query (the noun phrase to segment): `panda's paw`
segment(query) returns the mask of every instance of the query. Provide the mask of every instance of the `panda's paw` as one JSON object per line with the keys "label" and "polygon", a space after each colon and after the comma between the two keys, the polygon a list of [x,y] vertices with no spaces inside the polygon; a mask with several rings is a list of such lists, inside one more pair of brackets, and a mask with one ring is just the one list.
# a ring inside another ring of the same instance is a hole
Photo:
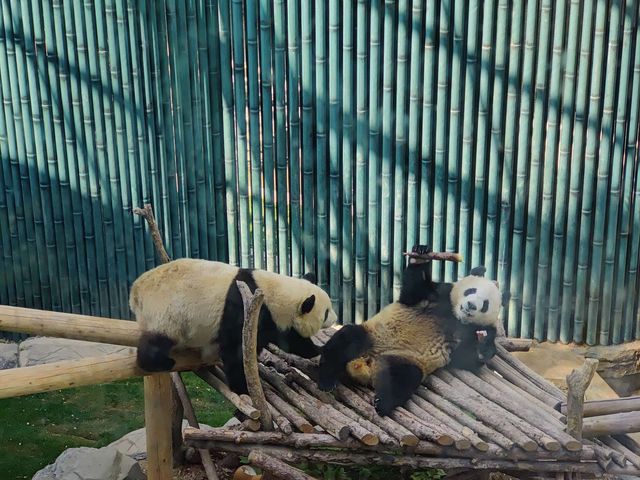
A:
{"label": "panda's paw", "polygon": [[420,255],[424,255],[429,253],[432,251],[429,245],[421,245],[415,244],[412,249],[412,253],[414,253]]}
{"label": "panda's paw", "polygon": [[387,416],[391,414],[393,410],[393,406],[383,400],[379,397],[375,395],[373,404],[376,411],[378,415],[382,417]]}
{"label": "panda's paw", "polygon": [[325,392],[330,392],[334,391],[337,385],[337,383],[334,379],[324,378],[320,377],[317,382],[319,389]]}

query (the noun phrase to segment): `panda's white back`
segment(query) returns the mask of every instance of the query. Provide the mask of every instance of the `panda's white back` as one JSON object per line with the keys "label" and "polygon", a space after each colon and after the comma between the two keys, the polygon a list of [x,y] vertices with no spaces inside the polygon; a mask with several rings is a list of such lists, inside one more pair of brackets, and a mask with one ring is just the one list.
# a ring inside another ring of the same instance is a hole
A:
{"label": "panda's white back", "polygon": [[231,282],[238,272],[238,268],[224,263],[197,259],[178,259],[155,268],[141,275],[132,286],[130,298],[130,306],[142,330],[161,333],[177,340],[179,346],[192,348],[199,348],[207,345],[217,332],[224,311],[226,295]]}

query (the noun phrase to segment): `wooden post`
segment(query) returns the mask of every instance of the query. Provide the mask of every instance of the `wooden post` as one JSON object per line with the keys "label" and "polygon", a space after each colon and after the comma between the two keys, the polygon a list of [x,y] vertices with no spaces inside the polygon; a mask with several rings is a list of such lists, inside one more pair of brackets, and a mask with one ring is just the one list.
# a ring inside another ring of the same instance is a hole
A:
{"label": "wooden post", "polygon": [[296,468],[292,467],[286,463],[278,459],[268,455],[258,450],[252,450],[248,457],[249,462],[267,472],[272,473],[277,478],[283,480],[315,480],[315,478]]}
{"label": "wooden post", "polygon": [[581,367],[572,371],[566,378],[568,387],[567,402],[567,432],[579,440],[582,440],[583,415],[584,397],[586,390],[594,375],[599,362],[597,359],[588,358]]}
{"label": "wooden post", "polygon": [[244,321],[242,339],[243,364],[247,385],[253,404],[260,411],[260,420],[263,430],[268,431],[273,430],[273,422],[270,410],[266,401],[259,374],[257,352],[257,334],[260,310],[263,302],[263,294],[260,289],[256,289],[253,295],[245,282],[236,281],[243,300],[244,310]]}
{"label": "wooden post", "polygon": [[173,476],[172,461],[172,439],[171,435],[172,409],[172,384],[170,374],[165,373],[147,376],[144,380],[145,412],[145,417],[147,448],[147,458],[148,462],[147,475],[147,480],[172,480]]}

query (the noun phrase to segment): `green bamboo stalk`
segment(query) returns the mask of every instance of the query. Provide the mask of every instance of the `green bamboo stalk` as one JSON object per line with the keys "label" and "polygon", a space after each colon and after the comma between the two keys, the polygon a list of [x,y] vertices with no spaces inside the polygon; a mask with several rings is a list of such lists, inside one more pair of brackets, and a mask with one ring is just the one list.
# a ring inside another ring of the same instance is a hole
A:
{"label": "green bamboo stalk", "polygon": [[[27,147],[27,143],[32,144],[31,132],[24,131],[20,86],[26,84],[26,75],[19,57],[23,57],[19,42],[15,41],[12,22],[12,14],[8,0],[2,0],[2,19],[5,41],[5,52],[2,76],[6,109],[11,102],[6,122],[9,127],[9,138],[14,140],[11,145],[14,152],[10,152],[9,165],[13,184],[20,245],[20,256],[25,264],[23,271],[24,290],[26,306],[41,308],[41,289],[38,271],[38,257],[34,226],[33,207],[30,190],[28,173],[21,164],[26,165],[27,153],[32,156],[32,149]],[[3,84],[8,75],[6,86]],[[26,86],[21,89],[26,92]]]}
{"label": "green bamboo stalk", "polygon": [[245,89],[244,46],[242,0],[232,0],[232,34],[234,77],[234,96],[237,136],[237,151],[238,185],[240,212],[240,225],[241,267],[251,267],[251,251],[248,188],[249,183],[247,149],[247,143],[246,139],[247,129],[245,114],[246,104]]}
{"label": "green bamboo stalk", "polygon": [[[188,66],[185,71],[190,79],[191,116],[193,135],[193,164],[195,168],[195,188],[196,210],[194,216],[197,223],[198,241],[198,255],[202,258],[209,258],[208,246],[209,242],[209,235],[207,229],[202,227],[208,223],[207,212],[207,179],[206,160],[204,155],[203,132],[203,116],[202,112],[203,104],[200,88],[201,84],[201,67],[198,41],[199,33],[195,0],[189,0],[186,4],[186,13],[183,19],[183,27],[187,33],[188,45]],[[194,209],[190,207],[190,213],[194,213]],[[181,2],[182,7],[185,2]]]}
{"label": "green bamboo stalk", "polygon": [[[54,225],[52,219],[50,190],[47,172],[44,132],[44,114],[41,108],[42,103],[38,85],[37,61],[35,54],[34,41],[16,42],[16,61],[23,64],[22,69],[26,69],[28,84],[19,86],[24,90],[21,95],[30,99],[30,110],[23,100],[22,105],[25,133],[31,137],[31,143],[26,145],[32,152],[27,151],[26,162],[21,163],[29,178],[30,189],[34,204],[35,237],[38,250],[36,255],[40,277],[42,301],[42,309],[60,309],[59,282],[57,271]],[[32,16],[28,3],[11,3],[14,33],[22,30],[22,38],[35,40],[31,24]],[[19,50],[23,50],[21,56]]]}
{"label": "green bamboo stalk", "polygon": [[498,253],[502,247],[499,243],[499,221],[502,166],[504,162],[502,147],[504,139],[503,124],[505,123],[504,110],[506,89],[505,84],[509,81],[506,77],[506,70],[508,50],[507,46],[509,36],[507,24],[509,8],[507,0],[499,0],[497,8],[494,71],[491,116],[491,127],[488,162],[487,179],[486,226],[483,256],[488,278],[496,278],[497,274]]}
{"label": "green bamboo stalk", "polygon": [[[631,158],[627,158],[623,165],[623,158],[625,147],[625,132],[628,128],[632,131],[632,125],[637,125],[637,115],[638,105],[631,103],[628,109],[627,102],[630,92],[630,81],[634,73],[632,69],[633,64],[631,55],[634,42],[634,14],[637,10],[637,1],[627,1],[625,5],[622,41],[622,53],[620,63],[620,78],[615,133],[615,140],[612,165],[612,170],[623,169],[623,182],[621,195],[610,189],[610,206],[621,200],[619,225],[617,229],[610,209],[608,230],[606,243],[607,259],[604,283],[605,293],[603,297],[603,318],[610,309],[605,309],[605,303],[608,295],[614,297],[612,302],[611,315],[613,319],[612,326],[612,340],[615,345],[621,343],[627,335],[623,329],[624,325],[624,299],[626,295],[621,294],[630,287],[630,282],[625,283],[625,267],[630,259],[627,258],[628,244],[630,233],[631,201],[633,193],[633,187],[634,167]],[[629,123],[627,128],[627,119],[636,118],[636,123]],[[615,242],[613,252],[608,242]],[[630,331],[627,339],[631,339]],[[633,134],[629,131],[629,138]],[[617,248],[617,259],[615,249]]]}
{"label": "green bamboo stalk", "polygon": [[[101,311],[100,305],[105,292],[100,294],[101,283],[106,286],[106,281],[100,282],[101,278],[106,280],[106,266],[104,262],[105,253],[101,234],[100,239],[102,250],[98,249],[98,233],[101,229],[94,224],[93,202],[100,210],[100,202],[98,196],[97,188],[92,189],[89,177],[89,157],[95,155],[93,136],[94,128],[86,84],[87,78],[81,78],[80,68],[87,72],[86,51],[86,44],[83,31],[76,26],[80,16],[80,11],[76,12],[70,2],[65,2],[64,7],[66,38],[65,44],[68,60],[69,78],[73,115],[73,126],[76,144],[77,179],[72,178],[72,189],[75,181],[81,196],[82,220],[84,231],[83,243],[86,251],[87,271],[87,289],[85,293],[90,310],[85,311],[97,316]],[[83,82],[85,86],[84,92],[82,88]]]}
{"label": "green bamboo stalk", "polygon": [[393,235],[392,239],[393,297],[394,302],[398,300],[402,283],[402,273],[404,269],[403,252],[405,245],[404,237],[406,228],[405,209],[406,160],[407,140],[406,132],[408,126],[406,109],[407,85],[409,76],[408,61],[410,45],[408,41],[410,34],[409,19],[410,13],[408,1],[403,0],[398,2],[396,66],[395,113],[395,130],[394,135],[395,151],[394,155],[395,161],[393,176],[394,183],[393,190]]}
{"label": "green bamboo stalk", "polygon": [[367,212],[367,191],[370,187],[367,183],[367,163],[366,154],[369,144],[367,89],[368,81],[367,20],[367,0],[358,0],[356,15],[358,21],[357,28],[356,53],[356,84],[360,86],[357,90],[356,97],[356,155],[355,166],[356,174],[355,189],[356,193],[355,208],[355,312],[354,323],[359,324],[366,320],[367,268],[367,214],[376,218],[370,208]]}
{"label": "green bamboo stalk", "polygon": [[343,117],[342,130],[343,134],[342,141],[342,216],[341,220],[342,230],[341,260],[342,272],[342,320],[344,324],[354,323],[353,312],[354,277],[353,268],[353,217],[352,213],[353,201],[353,183],[352,179],[354,136],[354,121],[353,108],[354,98],[353,91],[355,86],[353,76],[353,62],[354,44],[353,31],[354,27],[353,14],[353,2],[343,2],[342,57],[342,111]]}
{"label": "green bamboo stalk", "polygon": [[[580,197],[582,186],[582,177],[584,138],[584,130],[583,126],[587,121],[589,73],[593,24],[593,2],[589,0],[584,3],[582,18],[581,41],[576,93],[576,102],[571,154],[571,168],[568,209],[568,219],[579,219]],[[565,259],[563,271],[562,312],[561,338],[568,338],[573,323],[575,303],[574,299],[578,302],[583,301],[576,297],[576,290],[574,286],[576,272],[577,246],[579,229],[575,227],[568,230],[565,251]],[[584,339],[581,325],[579,331],[574,329],[573,334],[580,342]]]}
{"label": "green bamboo stalk", "polygon": [[[439,29],[437,93],[435,136],[435,173],[434,178],[433,249],[438,252],[445,249],[446,226],[445,222],[446,210],[447,161],[448,157],[447,143],[448,133],[448,109],[451,75],[448,58],[448,53],[451,49],[450,26],[453,20],[453,8],[450,0],[442,0],[439,19]],[[435,280],[440,281],[445,280],[443,261],[439,264],[434,264],[432,268],[432,275]]]}
{"label": "green bamboo stalk", "polygon": [[[564,1],[560,4],[554,30],[554,41],[552,67],[551,92],[559,91],[559,87],[554,87],[554,81],[560,74],[560,70],[564,67],[563,87],[562,91],[561,134],[558,148],[557,177],[555,191],[555,201],[549,206],[545,204],[545,192],[553,192],[553,184],[547,186],[547,181],[552,182],[545,173],[545,186],[543,192],[542,218],[552,215],[551,209],[555,208],[553,228],[553,240],[551,256],[551,278],[549,292],[549,300],[547,338],[553,342],[559,340],[564,343],[568,342],[567,323],[563,318],[559,333],[561,297],[561,290],[564,238],[566,229],[569,177],[570,152],[573,110],[574,106],[576,67],[579,37],[580,1],[571,0],[570,5],[566,52],[566,63],[564,63],[561,51],[565,24],[564,15],[566,6]],[[553,155],[547,154],[548,163],[544,166],[552,171],[555,167],[555,141],[552,141]],[[557,120],[552,125],[551,137],[557,138]],[[551,102],[550,108],[553,115],[557,118],[556,102]],[[542,279],[539,279],[538,292],[542,290]],[[536,317],[540,314],[537,302]]]}
{"label": "green bamboo stalk", "polygon": [[328,207],[327,203],[328,185],[327,173],[328,153],[328,125],[327,120],[328,104],[327,39],[326,32],[327,20],[325,12],[325,5],[321,2],[316,2],[314,23],[315,24],[316,101],[316,186],[316,216],[317,240],[316,244],[318,256],[317,278],[319,287],[327,290],[329,283],[328,256],[327,252],[328,238]]}
{"label": "green bamboo stalk", "polygon": [[54,133],[56,157],[48,159],[49,176],[53,185],[58,186],[61,206],[61,219],[60,230],[64,231],[64,237],[60,237],[60,242],[64,238],[65,253],[63,258],[67,259],[67,270],[68,276],[60,279],[63,284],[63,296],[68,296],[70,304],[64,309],[68,312],[78,312],[80,304],[79,272],[77,254],[75,243],[74,219],[67,170],[66,149],[63,128],[63,114],[61,102],[60,78],[58,74],[58,61],[56,57],[56,42],[54,29],[53,10],[52,3],[48,0],[42,3],[42,17],[45,30],[44,41],[47,59],[51,59],[47,64],[48,87],[45,91],[50,92],[51,112]]}
{"label": "green bamboo stalk", "polygon": [[301,231],[300,192],[300,181],[301,161],[299,152],[300,146],[300,128],[299,95],[300,73],[299,57],[300,53],[299,40],[299,28],[298,23],[299,13],[297,0],[289,0],[287,11],[287,65],[288,77],[287,81],[288,107],[289,173],[290,177],[289,186],[290,225],[291,245],[291,272],[294,277],[300,277],[302,273],[303,236]]}
{"label": "green bamboo stalk", "polygon": [[476,80],[478,76],[478,51],[479,4],[478,0],[469,1],[467,34],[465,47],[466,55],[466,61],[464,85],[464,113],[462,133],[461,171],[460,182],[460,193],[458,235],[458,252],[462,255],[463,261],[467,262],[470,258],[470,245],[472,228],[473,210],[473,159],[476,129],[475,114],[477,109]]}
{"label": "green bamboo stalk", "polygon": [[[453,11],[453,54],[451,62],[451,101],[449,111],[450,126],[447,150],[448,150],[446,165],[447,174],[446,191],[446,221],[444,225],[445,233],[445,247],[447,251],[456,252],[459,242],[459,234],[458,229],[460,185],[461,144],[461,115],[463,99],[461,97],[464,91],[463,52],[463,45],[464,27],[466,13],[465,2],[452,5]],[[454,262],[444,262],[445,280],[450,281],[456,281],[458,272],[458,265]]]}
{"label": "green bamboo stalk", "polygon": [[210,85],[210,97],[212,101],[212,114],[213,156],[210,163],[214,166],[208,170],[214,174],[213,183],[215,200],[216,236],[217,258],[223,261],[228,261],[229,257],[228,248],[225,203],[226,182],[225,177],[225,165],[223,161],[225,157],[222,134],[223,126],[223,111],[221,93],[221,53],[218,18],[218,2],[214,0],[207,0],[206,7],[207,36]]}
{"label": "green bamboo stalk", "polygon": [[383,93],[382,114],[383,118],[382,123],[381,196],[380,255],[381,274],[380,289],[380,308],[386,306],[392,299],[392,269],[391,260],[392,222],[392,209],[391,204],[392,192],[393,138],[392,130],[394,117],[392,111],[395,73],[394,64],[394,50],[393,43],[395,36],[395,1],[385,0],[384,11]]}
{"label": "green bamboo stalk", "polygon": [[[635,52],[633,66],[633,85],[630,105],[631,109],[629,117],[629,134],[627,138],[625,153],[626,160],[634,170],[638,168],[638,159],[637,140],[640,135],[638,129],[630,126],[639,125],[640,111],[640,36],[637,29],[635,41]],[[638,280],[637,276],[640,247],[640,202],[640,176],[636,175],[634,193],[635,191],[635,201],[632,197],[633,191],[623,197],[632,203],[632,207],[630,234],[631,238],[628,259],[626,266],[628,292],[637,291]],[[636,298],[632,295],[623,295],[624,306],[624,340],[628,341],[634,338],[633,330],[635,325],[635,339],[640,335],[640,330],[637,326],[634,316]]]}
{"label": "green bamboo stalk", "polygon": [[271,31],[272,27],[271,4],[270,0],[261,0],[260,5],[260,80],[262,92],[262,138],[264,181],[265,225],[266,249],[266,266],[268,270],[275,271],[277,263],[276,257],[278,249],[276,223],[274,207],[275,191],[274,183],[275,173],[273,141],[274,137],[273,133],[272,82],[272,52]]}
{"label": "green bamboo stalk", "polygon": [[225,172],[226,184],[226,202],[228,237],[228,249],[229,263],[235,266],[239,265],[237,229],[238,215],[237,211],[235,145],[234,112],[234,103],[231,73],[231,47],[229,9],[229,0],[220,0],[218,13],[219,17],[218,25],[219,31],[221,84],[222,91],[223,126]]}
{"label": "green bamboo stalk", "polygon": [[371,61],[369,71],[369,102],[368,137],[369,146],[368,157],[368,220],[367,224],[368,238],[367,273],[367,318],[371,318],[378,310],[379,301],[380,261],[379,225],[380,214],[379,205],[380,199],[379,189],[380,181],[379,177],[381,157],[380,153],[381,143],[380,137],[382,121],[380,113],[380,87],[381,73],[380,62],[381,58],[380,37],[383,19],[381,15],[382,5],[382,0],[373,0],[371,3],[369,48]]}
{"label": "green bamboo stalk", "polygon": [[433,232],[432,228],[433,216],[433,172],[435,117],[435,87],[437,77],[435,55],[436,46],[435,42],[437,29],[437,7],[436,2],[426,2],[424,56],[422,124],[421,156],[420,193],[419,243],[433,246]]}
{"label": "green bamboo stalk", "polygon": [[[626,93],[618,83],[616,72],[618,63],[621,0],[614,0],[607,11],[610,22],[606,72],[610,73],[605,77],[604,90],[604,102],[602,111],[597,173],[594,228],[591,239],[591,271],[589,279],[589,302],[587,323],[588,337],[595,343],[599,323],[599,343],[607,346],[610,342],[610,333],[611,319],[609,315],[611,303],[613,276],[613,265],[616,246],[615,235],[617,227],[619,198],[622,178],[622,164],[611,164],[611,142],[614,125],[613,116],[616,91],[620,94]],[[610,265],[610,277],[605,276],[605,280],[609,280],[611,284],[601,285],[603,256],[606,264]],[[605,227],[612,237],[604,250],[603,245],[606,237]],[[602,304],[604,315],[599,316],[601,291],[603,293]],[[611,197],[607,210],[607,196]],[[609,219],[609,227],[606,226],[607,215]]]}
{"label": "green bamboo stalk", "polygon": [[[23,13],[23,17],[31,19],[30,26],[36,49],[37,71],[41,72],[37,76],[44,130],[43,137],[40,141],[44,146],[45,157],[37,156],[41,178],[41,188],[46,188],[44,184],[48,185],[50,200],[43,200],[43,206],[45,210],[45,235],[47,227],[51,229],[48,242],[53,242],[53,248],[48,255],[56,260],[56,267],[50,267],[54,281],[52,281],[53,309],[56,310],[56,297],[59,296],[58,310],[70,311],[69,284],[69,276],[65,243],[66,243],[62,217],[62,203],[60,189],[55,168],[57,160],[56,148],[53,130],[53,121],[51,113],[51,91],[48,80],[46,58],[46,49],[42,24],[42,13],[43,3],[32,5],[29,16]],[[5,252],[11,250],[10,242]],[[51,165],[53,172],[48,171]]]}
{"label": "green bamboo stalk", "polygon": [[529,336],[533,328],[534,338],[540,340],[544,338],[544,319],[539,323],[535,323],[534,311],[535,305],[535,294],[536,259],[540,243],[540,237],[544,234],[538,231],[537,225],[539,213],[539,197],[541,177],[541,165],[544,156],[545,106],[548,93],[546,69],[548,64],[548,47],[551,33],[552,0],[542,0],[540,7],[537,63],[535,77],[535,88],[533,118],[533,126],[529,167],[529,177],[527,211],[525,253],[521,323],[523,332]]}
{"label": "green bamboo stalk", "polygon": [[[169,232],[168,194],[166,186],[166,153],[164,145],[164,129],[161,98],[162,91],[157,69],[159,64],[159,50],[155,18],[153,14],[154,5],[147,5],[147,0],[141,0],[138,5],[138,30],[141,43],[142,70],[141,77],[143,84],[145,112],[144,119],[144,134],[140,135],[139,142],[144,144],[144,154],[149,156],[149,170],[151,187],[149,201],[153,206],[157,221],[161,226],[161,232],[166,246],[170,237]],[[152,265],[155,265],[154,252],[151,248],[151,255]],[[152,236],[145,235],[150,240]],[[147,263],[147,269],[152,266]]]}
{"label": "green bamboo stalk", "polygon": [[[128,272],[128,279],[129,285],[144,271],[149,257],[153,255],[152,251],[145,252],[145,223],[142,217],[130,213],[135,206],[144,202],[140,187],[141,182],[139,153],[137,141],[138,134],[134,117],[134,107],[123,108],[123,117],[125,129],[127,159],[134,159],[138,161],[127,161],[127,168],[124,176],[130,201],[129,205],[122,205],[127,209],[127,213],[123,212],[125,216],[131,217],[133,237],[127,239],[129,244],[127,248],[135,252],[135,260],[133,264],[133,270]],[[115,5],[115,13],[117,25],[117,47],[119,51],[120,70],[122,82],[122,99],[125,105],[130,106],[135,105],[133,87],[132,66],[129,61],[132,57],[126,24],[126,11],[123,0],[118,0]],[[151,242],[147,245],[151,248]]]}
{"label": "green bamboo stalk", "polygon": [[172,99],[169,70],[170,59],[167,50],[164,46],[168,41],[166,17],[166,0],[161,0],[153,4],[155,8],[150,8],[151,13],[155,12],[155,18],[150,19],[152,40],[158,46],[152,50],[158,53],[154,67],[154,75],[156,79],[156,89],[161,103],[158,109],[163,123],[161,148],[164,147],[164,160],[160,164],[162,178],[167,180],[163,182],[166,193],[165,197],[165,224],[168,253],[174,258],[184,256],[185,252],[180,218],[181,212],[179,202],[177,184],[178,180],[176,167],[179,145],[173,142],[178,140],[175,136],[175,124],[176,120],[171,103]]}
{"label": "green bamboo stalk", "polygon": [[329,269],[330,281],[329,286],[330,296],[334,306],[340,308],[341,259],[340,250],[340,235],[339,231],[340,221],[340,153],[341,138],[340,133],[342,129],[340,114],[341,94],[339,85],[340,57],[339,49],[340,41],[340,2],[336,0],[329,0],[329,18],[328,22],[329,36],[329,180],[329,258],[330,262]]}
{"label": "green bamboo stalk", "polygon": [[[0,168],[0,197],[0,268],[0,304],[17,306],[16,291],[16,277],[13,266],[13,259],[10,232],[13,228],[10,221],[14,214],[9,208],[10,199],[5,195],[9,190],[4,178],[4,169]],[[4,116],[0,114],[0,158],[7,158],[6,146],[7,142]],[[2,100],[2,94],[0,88],[0,100]]]}
{"label": "green bamboo stalk", "polygon": [[[423,40],[424,4],[423,0],[417,0],[412,4],[411,21],[411,43],[410,50],[411,54],[409,96],[409,116],[407,168],[407,212],[405,249],[409,250],[418,242],[418,215],[419,211],[418,196],[418,179],[420,163],[420,122],[423,75],[423,48],[422,44]],[[399,262],[401,268],[404,263],[401,258]]]}
{"label": "green bamboo stalk", "polygon": [[[587,314],[586,300],[590,273],[588,272],[590,265],[594,266],[601,261],[601,250],[591,243],[591,239],[596,240],[597,232],[591,237],[591,231],[593,222],[594,192],[594,180],[596,176],[596,169],[598,142],[600,135],[600,99],[602,83],[602,69],[604,61],[604,37],[606,26],[606,4],[598,3],[595,16],[596,23],[594,36],[593,59],[591,73],[591,89],[589,97],[589,115],[587,125],[587,139],[584,163],[585,167],[583,184],[578,257],[578,269],[576,283],[576,301],[574,323],[574,340],[582,343],[584,325]],[[586,341],[590,346],[596,343],[597,324],[595,316],[587,323],[587,332]],[[589,303],[597,303],[596,299],[590,296]],[[604,204],[594,203],[597,208],[604,208]]]}
{"label": "green bamboo stalk", "polygon": [[[509,81],[507,90],[506,111],[503,163],[503,171],[501,187],[500,230],[499,242],[498,273],[497,277],[499,284],[506,286],[503,296],[510,300],[510,295],[515,292],[510,291],[512,234],[511,230],[512,206],[514,197],[513,193],[515,156],[517,147],[517,125],[516,120],[519,95],[519,83],[514,81]],[[508,79],[519,78],[522,50],[524,11],[523,0],[514,1],[511,24]],[[503,308],[503,320],[507,325],[509,336],[519,336],[519,325],[517,315],[512,315],[509,308]],[[503,306],[506,307],[506,303],[503,299]],[[515,293],[519,299],[519,291]]]}
{"label": "green bamboo stalk", "polygon": [[313,129],[315,123],[313,116],[315,94],[314,89],[313,53],[314,44],[312,36],[313,28],[313,12],[311,2],[301,2],[301,97],[302,119],[302,167],[303,171],[302,206],[304,212],[302,216],[303,228],[304,272],[315,272],[317,268],[316,264],[317,252],[316,254],[314,212],[315,204],[314,172]]}
{"label": "green bamboo stalk", "polygon": [[[531,141],[530,135],[531,125],[532,94],[534,78],[534,66],[536,30],[537,8],[537,1],[527,2],[527,20],[525,32],[525,46],[523,62],[521,99],[519,120],[518,141],[514,211],[512,254],[511,261],[510,296],[508,317],[510,332],[514,323],[520,320],[520,307],[521,293],[523,289],[523,265],[525,217],[525,198],[527,186],[527,167],[529,163],[529,157]],[[531,337],[530,325],[526,326],[520,321],[520,337]]]}
{"label": "green bamboo stalk", "polygon": [[275,73],[275,98],[276,108],[275,112],[276,124],[276,176],[277,198],[278,244],[278,257],[279,273],[290,274],[289,250],[290,250],[288,213],[287,204],[287,166],[286,133],[285,62],[286,39],[285,12],[285,0],[275,0],[273,17],[274,21]]}
{"label": "green bamboo stalk", "polygon": [[202,123],[202,164],[204,180],[204,187],[200,186],[198,195],[204,195],[205,211],[200,213],[205,215],[207,227],[205,233],[207,254],[206,258],[213,259],[219,259],[217,237],[219,226],[216,214],[215,183],[214,163],[222,157],[216,157],[214,151],[214,142],[219,142],[219,131],[213,133],[213,118],[219,111],[213,109],[214,101],[212,97],[218,93],[211,88],[213,74],[209,59],[209,54],[207,16],[208,3],[203,0],[197,0],[195,7],[195,17],[197,24],[197,56],[200,73],[200,81],[195,83],[195,87],[198,93],[199,111]]}
{"label": "green bamboo stalk", "polygon": [[249,131],[250,141],[251,183],[251,204],[253,244],[253,253],[252,257],[254,268],[264,269],[264,250],[261,179],[262,179],[260,152],[260,116],[258,64],[258,34],[257,5],[253,2],[246,2],[246,35],[248,68],[247,72],[248,86],[248,97],[250,117]]}

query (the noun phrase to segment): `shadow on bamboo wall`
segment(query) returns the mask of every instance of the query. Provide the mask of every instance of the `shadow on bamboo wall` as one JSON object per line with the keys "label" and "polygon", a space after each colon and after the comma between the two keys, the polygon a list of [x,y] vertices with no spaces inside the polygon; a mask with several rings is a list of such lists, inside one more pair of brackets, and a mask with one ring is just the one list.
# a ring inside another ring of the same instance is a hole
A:
{"label": "shadow on bamboo wall", "polygon": [[640,96],[639,1],[536,1],[334,0],[187,1],[166,0],[26,1],[3,1],[0,28],[0,251],[0,303],[128,318],[127,292],[136,276],[157,264],[145,225],[130,210],[145,203],[153,204],[170,255],[209,258],[297,275],[313,269],[342,312],[343,322],[361,321],[398,296],[404,252],[417,242],[464,254],[462,265],[434,265],[434,278],[451,281],[483,263],[505,292],[504,316],[510,334],[562,342],[617,343],[639,337],[637,270],[640,244],[640,186],[638,144]]}

